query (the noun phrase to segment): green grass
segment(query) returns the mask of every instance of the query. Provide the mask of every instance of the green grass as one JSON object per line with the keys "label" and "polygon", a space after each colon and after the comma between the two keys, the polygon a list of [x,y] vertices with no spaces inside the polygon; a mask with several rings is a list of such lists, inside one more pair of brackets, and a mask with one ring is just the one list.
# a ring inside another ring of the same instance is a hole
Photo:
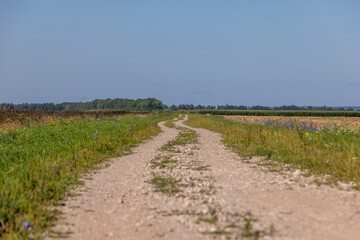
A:
{"label": "green grass", "polygon": [[218,215],[217,217],[216,209],[214,208],[209,207],[209,215],[211,216],[205,217],[199,217],[196,222],[198,225],[201,222],[205,222],[211,224],[216,224],[218,220]]}
{"label": "green grass", "polygon": [[331,176],[330,181],[353,181],[360,184],[360,136],[359,132],[341,129],[338,131],[309,132],[299,129],[290,129],[279,126],[275,127],[244,123],[233,122],[216,117],[196,114],[190,114],[189,119],[186,123],[191,126],[204,128],[218,132],[222,134],[224,143],[240,155],[243,156],[267,156],[267,159],[281,163],[289,164],[303,170],[307,170],[312,174],[326,174]]}
{"label": "green grass", "polygon": [[175,128],[175,123],[174,125],[175,120],[168,120],[170,121],[166,121],[164,125],[167,127],[171,128]]}
{"label": "green grass", "polygon": [[[64,121],[56,123],[41,125],[8,131],[0,132],[0,238],[11,239],[41,238],[42,232],[48,228],[57,215],[52,207],[60,202],[72,186],[79,183],[78,178],[81,174],[92,168],[109,157],[116,156],[129,152],[130,148],[160,132],[156,124],[158,121],[172,118],[171,114],[159,116],[135,117],[127,117],[119,119],[105,119],[98,121],[94,120]],[[30,224],[30,228],[23,227],[22,224],[25,220]]]}
{"label": "green grass", "polygon": [[154,168],[161,168],[161,169],[169,167],[170,164],[170,168],[176,164],[177,164],[177,160],[173,160],[172,161],[171,156],[158,156],[151,160],[151,167]]}

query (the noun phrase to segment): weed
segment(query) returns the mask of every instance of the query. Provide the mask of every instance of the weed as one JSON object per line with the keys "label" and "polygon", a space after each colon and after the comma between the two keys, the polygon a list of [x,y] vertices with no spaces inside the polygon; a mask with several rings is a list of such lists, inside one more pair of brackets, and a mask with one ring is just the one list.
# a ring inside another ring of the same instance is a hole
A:
{"label": "weed", "polygon": [[204,166],[200,166],[192,169],[198,171],[210,170],[210,165],[206,165]]}
{"label": "weed", "polygon": [[223,230],[215,230],[213,231],[208,231],[203,233],[203,234],[207,234],[222,235],[230,235],[233,233]]}
{"label": "weed", "polygon": [[151,167],[154,168],[159,168],[164,169],[162,168],[167,168],[170,163],[171,167],[173,167],[177,162],[177,160],[173,160],[172,161],[171,156],[156,156],[151,162]]}
{"label": "weed", "polygon": [[270,227],[269,232],[269,236],[274,236],[275,232],[276,232],[275,228],[273,224],[271,224]]}
{"label": "weed", "polygon": [[156,191],[160,192],[165,193],[171,194],[181,192],[178,185],[177,184],[179,181],[171,177],[163,177],[159,175],[153,173],[153,177],[150,182],[156,187]]}
{"label": "weed", "polygon": [[196,222],[196,223],[205,222],[211,224],[216,224],[218,220],[218,218],[216,213],[216,209],[214,208],[209,207],[209,212],[210,216],[208,217],[199,217]]}
{"label": "weed", "polygon": [[245,219],[245,224],[243,230],[242,236],[247,238],[252,237],[254,239],[258,239],[260,236],[260,232],[258,231],[254,231],[252,227],[251,221],[253,221],[249,218],[245,218],[244,221]]}

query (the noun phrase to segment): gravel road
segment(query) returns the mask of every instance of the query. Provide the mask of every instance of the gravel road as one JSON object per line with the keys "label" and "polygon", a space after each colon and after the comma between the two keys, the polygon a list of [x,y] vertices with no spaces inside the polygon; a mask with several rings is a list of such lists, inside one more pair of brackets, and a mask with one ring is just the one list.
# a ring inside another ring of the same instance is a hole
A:
{"label": "gravel road", "polygon": [[[255,163],[260,159],[254,158],[248,163],[230,151],[222,144],[220,135],[207,130],[188,127],[180,120],[176,122],[177,128],[169,128],[159,123],[163,132],[147,142],[136,147],[132,154],[110,160],[108,166],[95,172],[84,178],[84,185],[75,190],[60,209],[64,213],[53,228],[53,232],[46,238],[50,239],[61,236],[72,239],[247,239],[360,239],[360,195],[358,191],[339,189],[325,185],[319,186],[310,183],[296,171],[285,174],[272,171]],[[189,137],[178,145],[180,136]]]}

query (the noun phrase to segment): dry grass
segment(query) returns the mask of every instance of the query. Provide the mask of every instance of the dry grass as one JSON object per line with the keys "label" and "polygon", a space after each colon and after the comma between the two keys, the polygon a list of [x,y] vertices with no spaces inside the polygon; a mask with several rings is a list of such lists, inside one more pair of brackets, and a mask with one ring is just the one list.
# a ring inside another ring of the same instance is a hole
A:
{"label": "dry grass", "polygon": [[56,111],[34,110],[22,110],[0,109],[0,131],[5,130],[17,129],[20,128],[40,124],[53,124],[57,122],[64,121],[74,121],[84,119],[91,119],[112,118],[114,117],[119,118],[130,115],[144,116],[149,114],[145,112],[137,112],[115,111],[86,111],[88,112],[80,111]]}
{"label": "dry grass", "polygon": [[220,116],[227,120],[238,122],[243,122],[252,123],[267,120],[269,119],[273,121],[285,121],[306,122],[310,122],[315,124],[320,127],[320,126],[325,125],[331,123],[342,123],[354,128],[359,128],[360,126],[360,117],[291,117],[269,116],[265,116],[267,117],[261,116]]}

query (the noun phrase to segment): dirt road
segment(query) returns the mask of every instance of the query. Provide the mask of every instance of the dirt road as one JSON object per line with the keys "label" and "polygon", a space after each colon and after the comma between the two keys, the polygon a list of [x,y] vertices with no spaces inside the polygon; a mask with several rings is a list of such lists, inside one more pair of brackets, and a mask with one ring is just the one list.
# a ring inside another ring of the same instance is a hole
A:
{"label": "dirt road", "polygon": [[163,133],[135,149],[133,154],[110,160],[109,166],[84,179],[85,184],[68,199],[60,210],[64,213],[61,219],[53,229],[51,236],[56,236],[56,232],[61,232],[71,239],[257,239],[360,239],[360,194],[356,191],[339,190],[328,186],[319,186],[308,184],[306,180],[294,173],[287,175],[271,172],[263,167],[243,161],[222,144],[220,135],[204,129],[191,128],[178,121],[175,128],[169,128],[160,123]]}

